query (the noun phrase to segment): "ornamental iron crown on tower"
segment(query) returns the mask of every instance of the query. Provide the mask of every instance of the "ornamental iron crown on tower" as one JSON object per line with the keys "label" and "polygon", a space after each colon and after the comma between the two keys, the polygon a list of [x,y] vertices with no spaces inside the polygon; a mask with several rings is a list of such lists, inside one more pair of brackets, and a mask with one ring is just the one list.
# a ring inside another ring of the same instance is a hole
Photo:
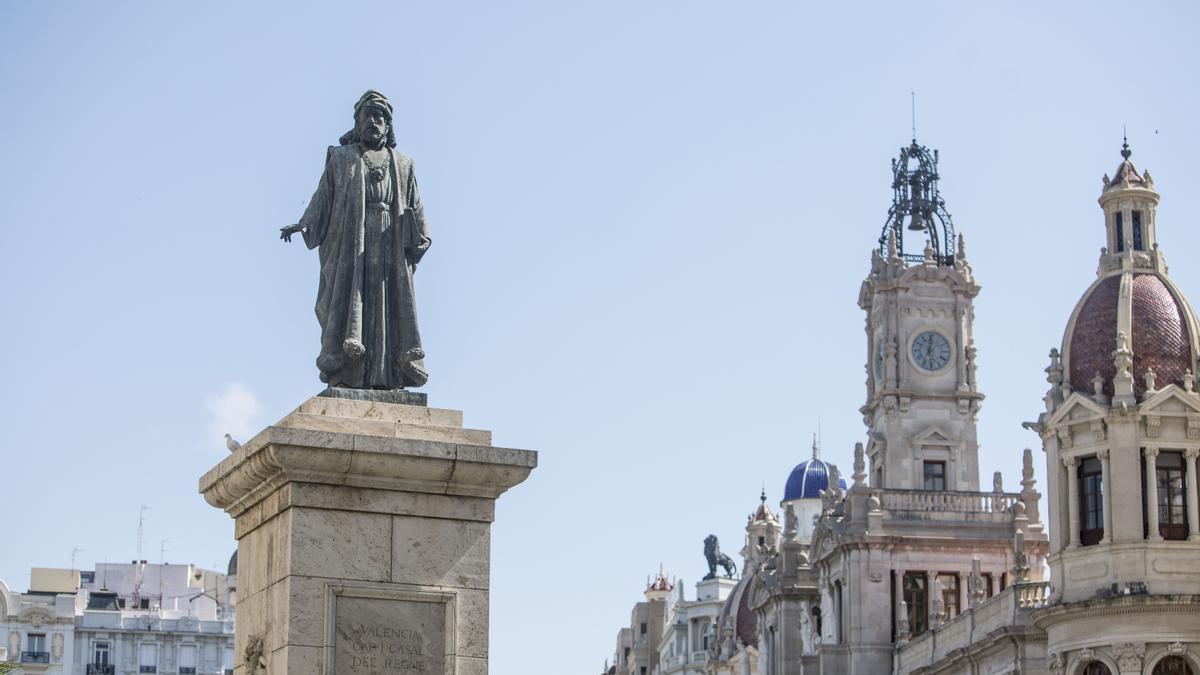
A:
{"label": "ornamental iron crown on tower", "polygon": [[[938,152],[919,145],[914,138],[910,146],[901,148],[899,158],[892,160],[894,198],[878,243],[880,254],[886,257],[897,256],[909,262],[922,262],[931,256],[939,265],[954,266],[955,237],[953,222],[940,195],[938,185],[939,175],[937,170]],[[904,238],[906,232],[924,232],[925,250],[910,252],[905,249]]]}

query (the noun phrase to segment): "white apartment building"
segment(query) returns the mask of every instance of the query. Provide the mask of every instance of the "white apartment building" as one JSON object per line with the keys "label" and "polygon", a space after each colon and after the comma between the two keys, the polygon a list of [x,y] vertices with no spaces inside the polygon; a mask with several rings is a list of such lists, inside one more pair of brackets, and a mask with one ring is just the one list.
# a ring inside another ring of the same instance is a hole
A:
{"label": "white apartment building", "polygon": [[17,666],[13,673],[56,673],[80,675],[127,675],[148,673],[178,675],[231,675],[234,667],[234,606],[236,583],[236,552],[225,574],[187,564],[150,564],[145,561],[99,565],[91,571],[34,568],[28,593],[14,593],[0,580],[0,628],[7,636],[6,658]]}

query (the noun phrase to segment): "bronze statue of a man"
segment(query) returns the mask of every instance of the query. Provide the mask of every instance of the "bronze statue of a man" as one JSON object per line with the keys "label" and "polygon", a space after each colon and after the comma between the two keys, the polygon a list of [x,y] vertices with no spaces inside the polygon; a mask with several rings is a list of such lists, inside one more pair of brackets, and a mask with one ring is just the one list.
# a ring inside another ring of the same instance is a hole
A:
{"label": "bronze statue of a man", "polygon": [[418,329],[413,281],[417,265],[431,243],[410,158],[396,151],[391,104],[381,92],[367,91],[355,104],[355,128],[341,137],[339,146],[328,148],[325,167],[318,186],[299,223],[281,228],[283,241],[300,231],[308,248],[319,248],[320,278],[315,311],[321,327],[321,350],[316,362],[321,380],[330,386],[363,389],[395,389],[423,386],[428,379]]}

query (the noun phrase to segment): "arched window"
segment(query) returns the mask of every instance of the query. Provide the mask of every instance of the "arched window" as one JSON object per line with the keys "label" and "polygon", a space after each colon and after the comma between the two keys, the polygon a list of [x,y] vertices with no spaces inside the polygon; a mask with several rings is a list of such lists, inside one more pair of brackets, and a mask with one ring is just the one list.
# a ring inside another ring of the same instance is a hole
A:
{"label": "arched window", "polygon": [[1193,670],[1183,658],[1175,656],[1170,656],[1160,661],[1155,667],[1153,671],[1153,675],[1193,675]]}
{"label": "arched window", "polygon": [[1097,661],[1093,661],[1087,665],[1083,672],[1083,675],[1111,675],[1111,671],[1104,663]]}

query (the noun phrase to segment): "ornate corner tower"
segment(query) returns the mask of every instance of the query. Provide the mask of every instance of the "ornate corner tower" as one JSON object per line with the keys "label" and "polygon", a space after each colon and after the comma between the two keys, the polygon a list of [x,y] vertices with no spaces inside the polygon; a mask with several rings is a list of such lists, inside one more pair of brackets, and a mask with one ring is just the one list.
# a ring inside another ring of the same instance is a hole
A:
{"label": "ornate corner tower", "polygon": [[1148,172],[1139,172],[1130,160],[1131,150],[1124,144],[1121,163],[1111,180],[1106,174],[1099,202],[1103,211],[1107,246],[1101,249],[1097,275],[1079,301],[1068,322],[1060,349],[1051,350],[1045,410],[1032,427],[1040,433],[1047,459],[1052,605],[1033,615],[1038,626],[1047,631],[1050,662],[1069,672],[1200,672],[1200,606],[1194,601],[1200,591],[1200,513],[1196,475],[1200,446],[1200,395],[1193,382],[1200,348],[1198,319],[1182,292],[1170,278],[1156,239],[1156,208],[1160,199]]}
{"label": "ornate corner tower", "polygon": [[966,259],[963,239],[957,235],[938,188],[938,154],[914,141],[892,162],[894,199],[871,263],[871,272],[860,289],[859,306],[866,312],[867,354],[867,401],[861,410],[869,432],[870,486],[883,488],[975,491],[979,490],[976,420],[983,396],[976,385],[973,331],[973,298],[980,292]]}

